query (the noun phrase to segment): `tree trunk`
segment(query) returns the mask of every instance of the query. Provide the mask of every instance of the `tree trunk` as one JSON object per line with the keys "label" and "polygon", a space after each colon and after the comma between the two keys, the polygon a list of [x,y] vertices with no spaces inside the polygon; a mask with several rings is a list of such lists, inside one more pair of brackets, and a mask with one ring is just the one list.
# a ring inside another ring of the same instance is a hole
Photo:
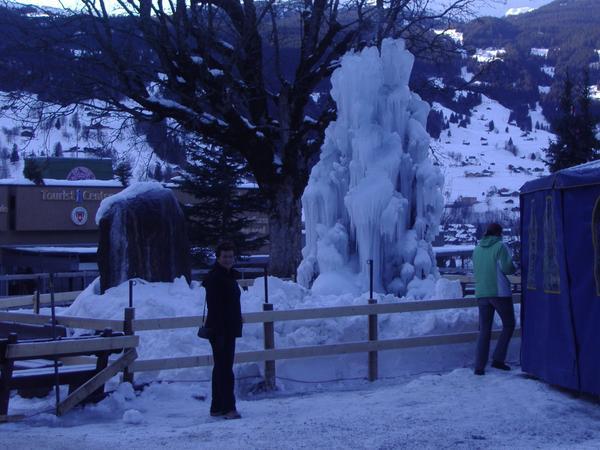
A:
{"label": "tree trunk", "polygon": [[290,277],[294,276],[301,259],[301,250],[303,245],[301,215],[301,203],[300,198],[302,193],[295,192],[292,179],[282,185],[273,195],[271,209],[269,216],[270,260],[270,274],[281,277]]}

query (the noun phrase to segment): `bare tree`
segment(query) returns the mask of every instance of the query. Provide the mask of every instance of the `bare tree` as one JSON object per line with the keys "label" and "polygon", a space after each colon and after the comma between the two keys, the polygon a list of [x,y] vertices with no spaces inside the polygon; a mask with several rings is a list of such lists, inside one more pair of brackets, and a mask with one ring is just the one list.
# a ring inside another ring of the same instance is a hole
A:
{"label": "bare tree", "polygon": [[[104,99],[111,108],[144,120],[159,121],[169,118],[186,132],[202,136],[223,148],[237,149],[244,157],[269,207],[269,221],[272,273],[283,276],[293,273],[300,259],[301,243],[301,197],[323,141],[325,129],[335,117],[335,106],[328,95],[316,105],[310,96],[317,91],[325,92],[330,75],[338,67],[341,56],[350,50],[373,44],[380,45],[383,37],[405,37],[411,49],[416,53],[436,46],[443,37],[431,31],[432,27],[442,28],[471,14],[476,0],[448,0],[443,8],[434,8],[439,2],[431,0],[377,0],[375,5],[365,0],[353,0],[349,3],[332,0],[277,1],[273,0],[117,0],[120,16],[118,21],[104,0],[83,0],[89,33],[93,34],[98,47],[85,53],[103,68],[97,72],[111,77],[93,77],[93,83],[106,86]],[[143,42],[145,61],[135,56],[123,42]]]}

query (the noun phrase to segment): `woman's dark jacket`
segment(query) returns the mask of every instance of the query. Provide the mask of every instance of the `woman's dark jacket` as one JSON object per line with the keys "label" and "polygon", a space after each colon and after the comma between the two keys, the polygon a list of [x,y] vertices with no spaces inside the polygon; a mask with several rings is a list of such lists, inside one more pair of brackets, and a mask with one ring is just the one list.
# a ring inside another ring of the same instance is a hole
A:
{"label": "woman's dark jacket", "polygon": [[228,270],[216,262],[214,266],[204,279],[202,283],[206,291],[207,315],[205,326],[214,330],[215,335],[220,335],[241,337],[242,333],[242,323],[240,299],[241,292],[236,280],[238,272],[233,269]]}

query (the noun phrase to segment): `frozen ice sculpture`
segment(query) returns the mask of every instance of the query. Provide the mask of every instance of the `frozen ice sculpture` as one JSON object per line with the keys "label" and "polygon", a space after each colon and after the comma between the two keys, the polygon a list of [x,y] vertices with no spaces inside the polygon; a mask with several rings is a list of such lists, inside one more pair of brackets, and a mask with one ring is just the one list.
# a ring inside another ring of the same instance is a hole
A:
{"label": "frozen ice sculpture", "polygon": [[375,291],[417,296],[425,281],[433,282],[439,276],[431,243],[438,231],[444,201],[441,192],[443,180],[440,170],[428,159],[429,136],[425,129],[430,106],[408,88],[414,58],[401,40],[385,39],[380,50],[374,47],[367,48],[358,53],[349,53],[342,58],[341,65],[332,75],[332,96],[337,105],[337,118],[326,130],[319,162],[313,168],[302,199],[306,230],[306,245],[303,250],[303,259],[298,269],[298,283],[324,293],[338,293],[364,290],[368,285],[368,260],[373,259]]}

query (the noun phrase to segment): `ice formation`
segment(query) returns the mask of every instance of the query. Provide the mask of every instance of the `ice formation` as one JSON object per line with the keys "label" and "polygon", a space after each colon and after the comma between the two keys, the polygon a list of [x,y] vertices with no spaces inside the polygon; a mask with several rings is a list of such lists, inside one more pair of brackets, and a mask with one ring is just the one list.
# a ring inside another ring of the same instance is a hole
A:
{"label": "ice formation", "polygon": [[337,105],[338,118],[327,127],[319,161],[313,168],[302,199],[306,232],[306,244],[303,250],[303,259],[298,269],[298,281],[304,286],[319,290],[328,284],[327,280],[344,278],[347,291],[366,289],[368,283],[368,260],[373,260],[374,290],[402,295],[419,295],[424,283],[433,281],[439,276],[430,244],[438,231],[443,204],[441,171],[428,159],[429,136],[425,129],[430,106],[408,88],[408,84],[414,60],[413,55],[405,49],[404,40],[385,39],[380,50],[374,47],[345,55],[339,68],[332,74],[332,96]]}

